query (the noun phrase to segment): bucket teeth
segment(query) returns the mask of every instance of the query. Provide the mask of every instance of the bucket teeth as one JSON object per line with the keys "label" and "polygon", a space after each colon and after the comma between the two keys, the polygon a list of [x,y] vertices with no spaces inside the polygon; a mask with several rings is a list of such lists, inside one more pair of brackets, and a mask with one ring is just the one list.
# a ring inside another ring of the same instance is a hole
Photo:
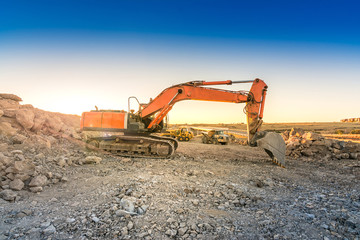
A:
{"label": "bucket teeth", "polygon": [[283,165],[275,159],[272,159],[272,162],[283,168],[285,168],[285,166]]}

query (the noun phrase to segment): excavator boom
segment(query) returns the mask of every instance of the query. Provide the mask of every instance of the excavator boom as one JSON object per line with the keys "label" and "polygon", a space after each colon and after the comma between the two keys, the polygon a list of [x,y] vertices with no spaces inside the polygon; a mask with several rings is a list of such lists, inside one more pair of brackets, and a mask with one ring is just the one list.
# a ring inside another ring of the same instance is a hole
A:
{"label": "excavator boom", "polygon": [[[185,100],[196,100],[237,103],[246,103],[245,110],[247,117],[247,121],[248,143],[252,146],[257,146],[257,141],[262,144],[260,144],[271,157],[274,162],[281,166],[285,166],[285,152],[284,148],[285,144],[283,140],[265,132],[261,135],[257,135],[257,140],[252,142],[254,135],[258,133],[263,121],[262,122],[265,100],[268,86],[262,80],[258,78],[254,80],[240,81],[230,81],[232,80],[210,82],[202,81],[194,81],[172,86],[163,91],[153,100],[152,100],[147,104],[143,104],[138,114],[143,118],[153,117],[151,121],[147,126],[150,130],[155,131],[160,128],[160,124],[168,113],[177,102]],[[232,91],[214,88],[205,87],[203,86],[218,85],[231,85],[238,83],[252,83],[250,91]]]}
{"label": "excavator boom", "polygon": [[[234,82],[230,80],[224,81],[217,81],[213,82],[199,81],[190,82],[173,86],[166,89],[158,95],[155,99],[144,105],[138,114],[143,118],[147,118],[156,115],[154,117],[148,126],[149,129],[154,128],[154,130],[172,108],[175,103],[185,100],[196,100],[221,102],[240,103],[246,103],[245,111],[246,110],[248,125],[249,141],[257,131],[261,125],[267,88],[267,86],[261,79],[256,79],[253,81],[240,81]],[[230,85],[236,83],[243,83],[246,82],[253,82],[252,86],[249,92],[243,91],[232,91],[220,89],[204,87],[202,86],[217,85]]]}

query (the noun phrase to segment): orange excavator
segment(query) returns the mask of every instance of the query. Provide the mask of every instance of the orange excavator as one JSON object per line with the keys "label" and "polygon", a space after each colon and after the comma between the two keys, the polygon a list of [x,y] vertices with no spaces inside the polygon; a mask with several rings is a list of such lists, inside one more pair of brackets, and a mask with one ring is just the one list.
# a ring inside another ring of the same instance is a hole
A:
{"label": "orange excavator", "polygon": [[[260,131],[263,115],[266,94],[268,86],[262,80],[258,78],[254,80],[238,81],[227,80],[210,82],[204,81],[196,81],[188,82],[172,86],[162,91],[156,98],[145,104],[138,101],[136,97],[129,97],[128,101],[129,105],[128,112],[121,110],[96,110],[82,113],[81,122],[81,128],[83,132],[84,141],[93,147],[119,155],[123,156],[146,157],[168,157],[173,155],[179,143],[175,139],[154,134],[165,129],[166,125],[165,120],[167,115],[176,102],[187,100],[197,100],[223,102],[238,103],[246,103],[244,111],[247,116],[247,122],[248,144],[253,147],[257,146],[263,148],[275,163],[283,167],[285,166],[285,154],[286,146],[282,137],[278,133]],[[213,85],[230,85],[239,83],[252,83],[250,91],[232,91],[221,89],[206,87]],[[139,110],[136,112],[130,109],[130,99],[135,99],[139,105]]]}

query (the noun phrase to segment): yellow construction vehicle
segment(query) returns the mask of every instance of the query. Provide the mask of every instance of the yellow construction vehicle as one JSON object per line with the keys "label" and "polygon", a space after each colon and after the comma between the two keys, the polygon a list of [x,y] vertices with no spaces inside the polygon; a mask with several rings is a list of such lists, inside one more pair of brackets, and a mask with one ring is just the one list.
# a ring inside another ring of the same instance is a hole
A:
{"label": "yellow construction vehicle", "polygon": [[201,133],[203,134],[202,138],[202,142],[206,144],[217,144],[226,145],[229,143],[230,139],[229,140],[229,135],[225,134],[223,130],[209,130],[211,131]]}
{"label": "yellow construction vehicle", "polygon": [[185,127],[180,127],[182,128],[171,130],[167,130],[166,132],[159,134],[162,136],[170,137],[175,138],[179,141],[188,141],[194,137],[194,136],[193,132],[189,130],[189,129]]}

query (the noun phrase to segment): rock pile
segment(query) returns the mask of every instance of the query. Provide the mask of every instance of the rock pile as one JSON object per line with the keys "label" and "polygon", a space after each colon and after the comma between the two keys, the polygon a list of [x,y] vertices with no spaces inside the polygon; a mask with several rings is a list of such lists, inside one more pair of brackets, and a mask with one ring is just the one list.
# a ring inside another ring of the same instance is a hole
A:
{"label": "rock pile", "polygon": [[356,159],[360,158],[360,144],[352,142],[348,142],[331,139],[326,139],[320,134],[312,132],[304,132],[304,130],[299,128],[293,128],[290,132],[286,131],[282,134],[287,146],[286,155],[296,158],[303,157],[309,157],[317,159],[327,157],[325,158],[338,159]]}
{"label": "rock pile", "polygon": [[76,130],[79,126],[79,116],[48,112],[35,108],[29,104],[21,105],[19,102],[23,100],[16,95],[10,94],[0,94],[0,134],[8,136],[14,136],[17,132],[22,131],[37,133],[41,133],[49,135],[60,134],[65,134],[74,137],[78,137]]}
{"label": "rock pile", "polygon": [[87,163],[91,160],[97,163],[101,162],[101,158],[94,156],[89,156],[90,160],[86,158],[84,152],[80,151],[78,145],[73,143],[70,139],[79,138],[77,130],[79,126],[79,116],[48,112],[35,108],[31,105],[21,105],[19,102],[23,100],[16,95],[10,94],[0,94],[0,197],[8,201],[14,201],[22,196],[24,191],[29,191],[34,193],[43,191],[43,187],[59,182],[68,180],[64,175],[66,167],[70,165]]}
{"label": "rock pile", "polygon": [[56,139],[50,136],[42,136],[39,141],[35,141],[37,138],[33,136],[26,138],[26,140],[19,144],[15,144],[10,140],[4,136],[0,136],[0,146],[1,150],[0,155],[0,198],[9,201],[14,201],[21,198],[26,195],[25,193],[29,191],[34,193],[43,191],[43,188],[57,183],[67,181],[66,172],[68,167],[77,164],[83,164],[83,160],[86,156],[84,152],[80,151],[78,146],[72,142],[66,139]]}
{"label": "rock pile", "polygon": [[350,118],[348,119],[342,119],[341,122],[360,122],[360,118]]}

